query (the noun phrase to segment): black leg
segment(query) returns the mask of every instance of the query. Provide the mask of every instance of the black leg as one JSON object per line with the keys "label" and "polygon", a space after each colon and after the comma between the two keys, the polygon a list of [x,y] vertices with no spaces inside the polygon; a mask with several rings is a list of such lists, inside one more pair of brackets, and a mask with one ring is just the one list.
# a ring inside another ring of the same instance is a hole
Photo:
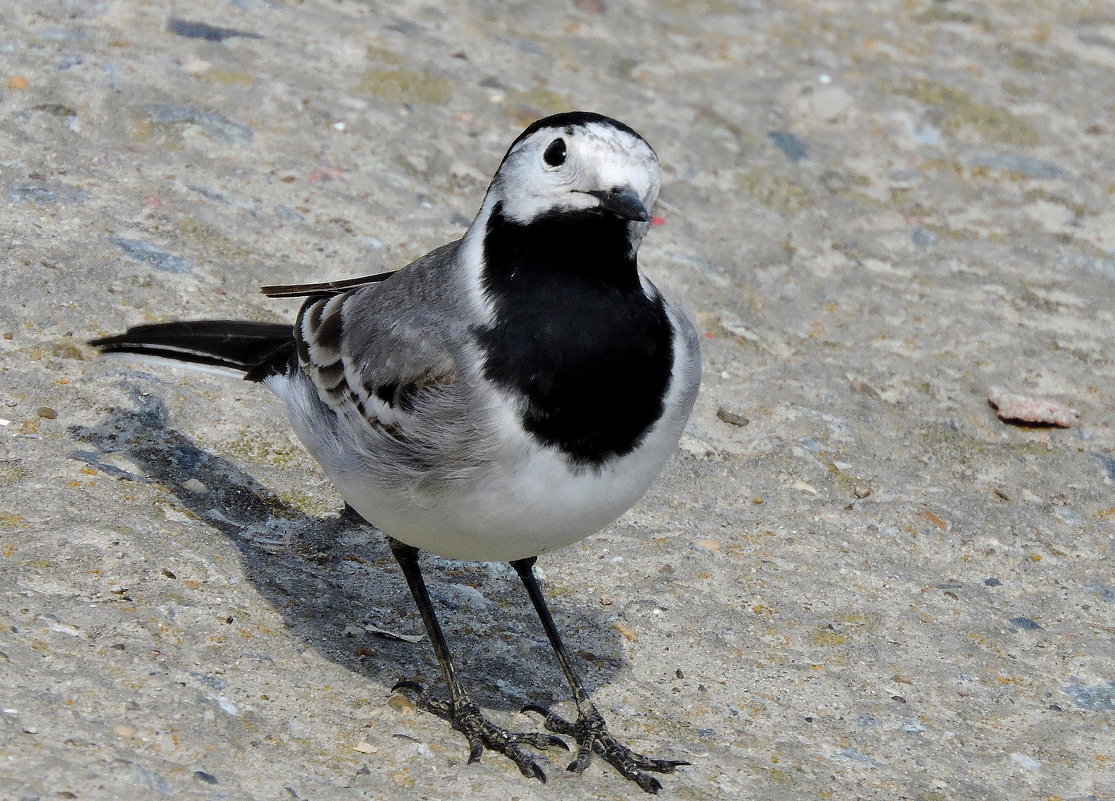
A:
{"label": "black leg", "polygon": [[563,740],[552,735],[540,733],[514,733],[492,723],[485,718],[478,706],[459,682],[446,641],[433,608],[418,562],[418,549],[387,536],[389,547],[401,568],[419,611],[432,644],[450,694],[449,702],[431,699],[421,685],[408,681],[399,682],[392,690],[408,689],[417,693],[416,704],[421,708],[447,720],[467,737],[470,745],[469,763],[478,761],[485,749],[497,751],[513,761],[524,775],[546,781],[545,773],[523,746],[539,749],[554,747],[567,748]]}
{"label": "black leg", "polygon": [[595,752],[627,778],[635,782],[647,793],[657,793],[662,785],[645,771],[672,773],[676,768],[689,762],[654,759],[638,754],[616,740],[607,730],[606,723],[586,692],[571,662],[533,569],[536,557],[511,562],[527,591],[572,691],[578,714],[577,722],[572,723],[537,705],[529,705],[523,711],[536,711],[546,716],[545,726],[548,730],[574,737],[579,745],[578,754],[568,767],[570,771],[581,773],[587,767],[591,753]]}

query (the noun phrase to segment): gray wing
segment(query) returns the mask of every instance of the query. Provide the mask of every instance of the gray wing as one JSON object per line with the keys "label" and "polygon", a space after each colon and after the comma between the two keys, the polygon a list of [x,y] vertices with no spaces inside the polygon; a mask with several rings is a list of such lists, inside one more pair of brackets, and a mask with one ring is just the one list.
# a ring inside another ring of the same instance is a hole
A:
{"label": "gray wing", "polygon": [[462,367],[462,354],[470,338],[467,306],[459,270],[454,269],[460,242],[454,242],[435,250],[383,281],[330,297],[311,298],[303,306],[294,329],[300,365],[324,406],[331,410],[350,431],[353,453],[381,463],[384,449],[391,450],[391,462],[398,464],[410,479],[444,480],[450,473],[481,463],[476,421],[468,419],[473,389],[468,371]]}

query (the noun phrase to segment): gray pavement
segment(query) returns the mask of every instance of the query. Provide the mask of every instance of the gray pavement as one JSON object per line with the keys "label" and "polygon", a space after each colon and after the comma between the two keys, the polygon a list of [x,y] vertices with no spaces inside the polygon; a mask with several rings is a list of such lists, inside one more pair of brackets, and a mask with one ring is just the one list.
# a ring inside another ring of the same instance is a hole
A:
{"label": "gray pavement", "polygon": [[[206,0],[188,4],[50,0],[0,4],[0,289],[0,799],[620,799],[639,791],[597,762],[577,778],[552,754],[545,787],[491,754],[470,767],[464,738],[389,692],[398,678],[435,679],[436,667],[401,578],[375,532],[338,518],[340,500],[287,430],[280,406],[257,385],[92,355],[83,340],[139,323],[182,317],[289,318],[296,304],[263,299],[259,284],[336,279],[396,267],[463,232],[508,142],[532,119],[569,107],[596,110],[629,122],[659,150],[665,173],[659,217],[642,250],[647,272],[689,297],[705,336],[706,382],[683,447],[643,502],[602,534],[541,561],[558,617],[614,730],[645,752],[693,763],[662,782],[677,799],[1081,800],[1115,798],[1115,205],[1115,11],[1105,2],[685,2],[460,3]],[[520,587],[505,567],[431,562],[429,576],[469,684],[500,722],[534,728],[522,702],[565,703],[566,691]],[[992,386],[1078,409],[1075,428],[1021,427],[998,420],[986,399]]]}

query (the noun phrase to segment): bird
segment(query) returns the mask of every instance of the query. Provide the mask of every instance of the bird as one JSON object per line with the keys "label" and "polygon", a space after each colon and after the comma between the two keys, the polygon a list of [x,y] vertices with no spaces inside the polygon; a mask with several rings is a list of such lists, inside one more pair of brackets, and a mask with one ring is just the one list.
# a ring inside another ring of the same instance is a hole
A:
{"label": "bird", "polygon": [[[439,664],[448,696],[445,700],[415,681],[400,681],[393,690],[412,694],[419,709],[442,717],[468,739],[470,764],[491,750],[509,758],[526,777],[547,781],[534,753],[577,744],[569,770],[582,774],[594,753],[649,794],[662,788],[652,773],[667,774],[688,762],[646,757],[615,738],[586,690],[545,600],[535,566],[538,557],[578,542],[611,524],[642,497],[676,448],[695,403],[701,376],[699,336],[688,312],[665,297],[640,268],[637,257],[662,183],[658,155],[642,136],[622,122],[594,112],[576,111],[551,115],[530,124],[509,146],[465,235],[394,271],[334,282],[262,287],[266,296],[306,298],[293,324],[222,320],[178,321],[140,325],[90,343],[106,353],[136,354],[228,371],[263,385],[284,402],[292,428],[352,510],[382,533],[407,582]],[[461,560],[510,563],[523,584],[571,690],[577,718],[571,721],[540,705],[528,704],[522,711],[542,714],[544,732],[513,732],[489,720],[461,682],[420,568],[420,552]]]}

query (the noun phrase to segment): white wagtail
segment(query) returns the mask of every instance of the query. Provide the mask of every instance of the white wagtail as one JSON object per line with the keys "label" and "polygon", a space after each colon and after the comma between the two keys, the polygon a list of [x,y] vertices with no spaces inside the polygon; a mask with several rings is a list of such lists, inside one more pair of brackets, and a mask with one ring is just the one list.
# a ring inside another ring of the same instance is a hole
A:
{"label": "white wagtail", "polygon": [[105,351],[123,351],[233,369],[270,389],[284,401],[294,430],[352,508],[384,533],[413,593],[448,687],[449,701],[436,700],[414,682],[396,686],[416,692],[419,706],[450,721],[471,743],[470,763],[489,748],[511,758],[525,776],[546,777],[525,746],[540,749],[566,744],[552,734],[511,732],[490,722],[460,683],[420,572],[419,549],[455,559],[511,562],[525,586],[572,691],[578,714],[574,723],[533,704],[525,709],[544,714],[546,730],[573,737],[580,747],[569,769],[581,773],[594,751],[648,793],[661,786],[647,771],[668,773],[683,762],[648,758],[617,742],[582,686],[532,570],[537,556],[579,541],[614,521],[642,496],[676,446],[694,403],[700,379],[699,341],[692,321],[671,307],[636,264],[660,185],[659,159],[645,140],[625,124],[597,114],[573,111],[534,122],[511,144],[485,196],[482,207],[462,239],[443,246],[396,272],[331,283],[263,288],[269,297],[307,297],[294,326],[240,321],[198,321],[143,325],[93,343]]}

